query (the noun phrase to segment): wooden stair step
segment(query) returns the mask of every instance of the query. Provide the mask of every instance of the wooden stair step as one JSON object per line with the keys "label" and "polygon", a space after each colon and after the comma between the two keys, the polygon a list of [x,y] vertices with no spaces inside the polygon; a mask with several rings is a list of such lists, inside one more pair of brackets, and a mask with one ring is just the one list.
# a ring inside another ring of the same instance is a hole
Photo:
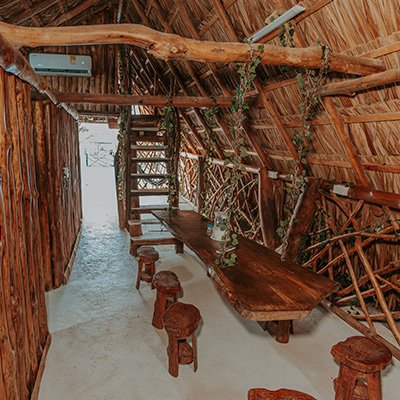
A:
{"label": "wooden stair step", "polygon": [[149,225],[160,225],[161,223],[158,219],[154,218],[154,219],[147,218],[149,219],[138,219],[128,220],[128,225],[130,226]]}
{"label": "wooden stair step", "polygon": [[131,145],[131,149],[133,150],[152,151],[164,151],[168,149],[168,146],[164,145],[160,146],[155,145],[153,146],[133,145]]}
{"label": "wooden stair step", "polygon": [[168,174],[158,174],[148,173],[150,174],[142,173],[131,173],[131,177],[133,178],[140,179],[152,178],[163,179],[168,179]]}
{"label": "wooden stair step", "polygon": [[163,188],[159,189],[130,189],[131,195],[140,196],[151,196],[168,195],[170,190]]}
{"label": "wooden stair step", "polygon": [[167,206],[159,205],[147,205],[145,206],[137,207],[133,207],[131,208],[131,212],[134,212],[142,214],[148,213],[152,213],[152,211],[167,211],[168,209],[168,207]]}
{"label": "wooden stair step", "polygon": [[150,132],[158,132],[159,130],[160,129],[156,126],[147,126],[149,127],[141,126],[131,126],[131,131],[135,131]]}
{"label": "wooden stair step", "polygon": [[183,248],[182,243],[169,233],[169,232],[166,231],[162,232],[151,232],[145,233],[139,236],[131,236],[130,241],[130,251],[131,255],[136,256],[137,254],[137,248],[141,246],[145,246],[168,245],[173,244],[177,246],[176,252],[183,253]]}
{"label": "wooden stair step", "polygon": [[165,157],[159,158],[155,158],[147,157],[141,158],[137,157],[133,157],[130,159],[134,162],[167,162],[171,159],[167,158],[163,158]]}

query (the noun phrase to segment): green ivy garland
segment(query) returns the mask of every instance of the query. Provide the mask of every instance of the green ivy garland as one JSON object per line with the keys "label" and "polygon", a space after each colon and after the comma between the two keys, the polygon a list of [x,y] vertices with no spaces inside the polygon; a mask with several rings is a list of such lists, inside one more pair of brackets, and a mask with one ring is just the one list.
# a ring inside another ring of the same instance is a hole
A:
{"label": "green ivy garland", "polygon": [[177,182],[179,163],[179,157],[176,156],[179,152],[180,141],[179,140],[180,135],[178,132],[178,120],[179,120],[176,109],[172,105],[171,101],[169,101],[166,107],[163,108],[162,115],[162,119],[159,126],[159,130],[165,132],[168,142],[168,147],[166,153],[166,158],[168,158],[167,166],[168,182],[168,209],[170,213],[177,206],[176,201],[179,195],[178,191]]}
{"label": "green ivy garland", "polygon": [[261,62],[261,55],[264,50],[264,46],[260,45],[255,49],[252,43],[249,43],[250,60],[246,63],[238,63],[239,82],[236,93],[232,101],[232,121],[229,128],[232,138],[232,146],[235,152],[224,152],[225,157],[224,164],[231,166],[225,169],[225,179],[226,185],[225,204],[227,204],[226,212],[227,216],[226,232],[224,236],[225,240],[223,246],[219,259],[217,263],[221,266],[229,267],[237,264],[237,254],[231,250],[231,246],[236,246],[238,243],[237,235],[234,230],[233,221],[233,217],[236,210],[234,202],[234,197],[238,190],[238,184],[243,175],[241,158],[248,156],[243,136],[243,124],[246,118],[245,111],[249,109],[248,105],[245,98],[248,91],[252,88],[252,84],[256,76],[256,68]]}

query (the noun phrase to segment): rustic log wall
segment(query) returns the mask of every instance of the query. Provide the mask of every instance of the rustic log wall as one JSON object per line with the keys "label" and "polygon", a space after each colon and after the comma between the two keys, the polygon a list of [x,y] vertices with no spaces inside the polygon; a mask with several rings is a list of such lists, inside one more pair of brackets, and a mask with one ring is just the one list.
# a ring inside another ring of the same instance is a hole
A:
{"label": "rustic log wall", "polygon": [[72,265],[72,262],[80,232],[82,212],[81,204],[78,129],[76,122],[65,112],[49,103],[33,102],[33,117],[35,129],[35,142],[37,177],[40,197],[39,208],[43,238],[45,239],[43,249],[45,257],[43,261],[46,290],[58,287],[67,282]]}
{"label": "rustic log wall", "polygon": [[[65,111],[49,104],[31,103],[30,86],[0,69],[0,336],[0,399],[21,400],[36,398],[40,379],[44,366],[44,361],[50,341],[47,324],[45,297],[45,287],[50,288],[63,281],[62,272],[67,264],[80,224],[80,200],[77,125]],[[70,167],[70,179],[63,178],[63,166]],[[57,274],[57,280],[52,278]]]}

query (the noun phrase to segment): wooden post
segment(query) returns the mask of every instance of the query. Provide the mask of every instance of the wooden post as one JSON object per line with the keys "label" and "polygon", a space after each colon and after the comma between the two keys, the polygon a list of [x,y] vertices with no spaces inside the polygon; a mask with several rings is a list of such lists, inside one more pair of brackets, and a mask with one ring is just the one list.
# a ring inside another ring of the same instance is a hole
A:
{"label": "wooden post", "polygon": [[286,256],[288,260],[298,261],[299,254],[304,236],[309,233],[313,223],[316,210],[316,201],[320,196],[319,192],[320,180],[319,178],[313,178],[309,177],[308,179],[307,185],[302,196],[300,205],[297,207],[297,213],[293,215],[294,220],[293,223],[289,229],[288,240],[287,238],[288,245],[286,251]]}
{"label": "wooden post", "polygon": [[205,161],[204,156],[199,155],[198,157],[198,161],[197,182],[196,203],[197,208],[197,212],[200,213],[203,208],[203,203],[204,183],[204,179]]}
{"label": "wooden post", "polygon": [[273,250],[277,247],[278,239],[276,231],[278,226],[277,216],[275,212],[275,205],[273,193],[274,190],[272,180],[268,176],[268,171],[264,168],[262,168],[259,173],[259,179],[258,198],[262,233],[264,244],[268,247]]}

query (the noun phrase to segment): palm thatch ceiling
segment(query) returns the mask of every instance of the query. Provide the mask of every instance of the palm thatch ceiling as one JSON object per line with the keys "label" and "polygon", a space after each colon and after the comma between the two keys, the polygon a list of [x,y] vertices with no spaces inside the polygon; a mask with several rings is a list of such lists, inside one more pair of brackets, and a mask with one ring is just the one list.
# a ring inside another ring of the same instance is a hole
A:
{"label": "palm thatch ceiling", "polygon": [[[123,1],[89,0],[79,1],[57,0],[16,0],[3,2],[0,6],[0,18],[5,22],[32,27],[91,24],[106,14],[108,23],[139,23],[158,30],[200,40],[223,41],[242,41],[263,26],[271,15],[280,14],[300,1],[294,0],[200,0],[129,0]],[[392,84],[360,92],[353,96],[336,95],[327,99],[313,123],[315,130],[312,152],[307,159],[311,174],[325,179],[364,184],[378,190],[400,193],[400,90],[397,83]],[[307,9],[294,20],[296,46],[307,47],[320,42],[327,45],[336,53],[370,57],[384,62],[386,69],[400,68],[399,50],[400,28],[400,0],[306,0],[300,3]],[[293,68],[266,65],[258,68],[258,76],[253,93],[261,98],[249,111],[247,143],[250,155],[243,161],[247,164],[264,165],[277,171],[288,172],[294,156],[290,143],[293,132],[301,123],[299,105],[302,101],[295,77],[297,71]],[[180,94],[191,96],[226,96],[234,93],[238,80],[237,67],[231,64],[209,64],[190,61],[166,62],[152,58],[143,49],[131,48],[130,53],[134,76],[134,91],[138,94],[168,94],[172,86]],[[201,145],[196,138],[205,134],[203,113],[197,109],[186,109],[183,114],[188,127],[187,138],[201,153]],[[227,125],[231,118],[226,110],[215,129],[221,150],[231,150]],[[355,78],[354,76],[331,72],[328,83]],[[266,37],[267,43],[279,45],[278,31]]]}

